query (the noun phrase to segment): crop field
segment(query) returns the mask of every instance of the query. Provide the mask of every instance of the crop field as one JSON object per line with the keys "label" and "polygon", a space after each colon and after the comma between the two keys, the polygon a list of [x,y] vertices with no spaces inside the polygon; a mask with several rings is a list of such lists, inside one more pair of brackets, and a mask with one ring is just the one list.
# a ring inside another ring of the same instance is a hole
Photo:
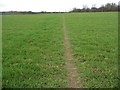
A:
{"label": "crop field", "polygon": [[69,36],[72,44],[73,52],[73,53],[76,58],[75,62],[78,68],[78,71],[82,80],[82,83],[83,87],[114,87],[116,86],[118,82],[117,80],[118,70],[117,66],[118,66],[117,54],[118,48],[118,30],[117,13],[98,13],[86,14],[82,13],[84,14],[77,14],[66,16],[67,27],[69,31]]}
{"label": "crop field", "polygon": [[[3,73],[2,77],[3,83],[2,82],[3,87],[12,88],[63,88],[70,87],[69,84],[70,83],[68,78],[71,75],[68,75],[69,69],[66,68],[65,47],[65,42],[64,38],[65,38],[63,29],[66,29],[69,41],[70,41],[71,54],[73,55],[74,59],[72,63],[76,66],[76,71],[78,72],[77,79],[79,83],[78,87],[85,88],[109,88],[118,87],[118,59],[117,61],[118,53],[118,22],[117,13],[107,13],[76,13],[54,14],[33,14],[3,15],[2,18],[3,19],[2,26],[2,65],[3,69],[2,73]],[[64,16],[64,21],[63,19]]]}
{"label": "crop field", "polygon": [[66,83],[66,70],[64,67],[65,63],[64,62],[63,56],[64,52],[63,47],[63,37],[61,25],[61,20],[60,16],[54,15],[10,15],[6,16],[3,16],[3,86],[6,87],[65,87]]}

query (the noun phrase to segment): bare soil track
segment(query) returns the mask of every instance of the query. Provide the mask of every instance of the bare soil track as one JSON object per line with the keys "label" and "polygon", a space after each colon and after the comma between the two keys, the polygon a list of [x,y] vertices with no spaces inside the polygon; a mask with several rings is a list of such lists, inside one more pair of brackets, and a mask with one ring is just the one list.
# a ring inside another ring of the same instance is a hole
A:
{"label": "bare soil track", "polygon": [[64,46],[65,50],[64,54],[66,62],[66,67],[68,71],[68,85],[69,83],[68,87],[71,88],[79,88],[80,84],[79,86],[79,81],[77,77],[78,75],[76,68],[76,67],[73,63],[74,58],[72,54],[71,45],[68,37],[68,33],[65,25],[65,18],[63,15],[63,26],[64,40]]}

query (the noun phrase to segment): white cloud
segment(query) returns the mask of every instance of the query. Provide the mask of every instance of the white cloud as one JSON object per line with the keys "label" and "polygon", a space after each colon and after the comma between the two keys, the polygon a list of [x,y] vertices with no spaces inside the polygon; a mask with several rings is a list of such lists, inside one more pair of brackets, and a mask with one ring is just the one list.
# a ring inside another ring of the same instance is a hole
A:
{"label": "white cloud", "polygon": [[112,2],[117,3],[118,3],[119,0],[1,0],[0,3],[0,11],[8,11],[12,10],[19,11],[68,11],[73,8],[75,7],[80,8],[84,7],[82,6],[84,5],[88,5],[88,7],[90,7],[94,4],[96,4],[97,7],[102,6],[100,5],[105,4],[109,2],[112,3]]}

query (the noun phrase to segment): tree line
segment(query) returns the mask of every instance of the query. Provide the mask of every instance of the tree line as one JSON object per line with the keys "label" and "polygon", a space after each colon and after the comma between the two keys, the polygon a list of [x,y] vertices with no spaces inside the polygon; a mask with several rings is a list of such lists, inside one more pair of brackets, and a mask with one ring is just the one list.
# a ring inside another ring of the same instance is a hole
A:
{"label": "tree line", "polygon": [[[114,3],[108,3],[99,7],[98,9],[96,6],[97,5],[93,5],[90,9],[87,5],[83,5],[83,8],[82,9],[76,8],[72,8],[74,9],[70,11],[67,13],[75,12],[116,12],[120,11],[120,1],[118,5]],[[65,13],[67,12],[49,12],[43,11],[39,12],[25,11],[6,11],[4,12],[0,12],[0,14],[41,14],[54,13]]]}
{"label": "tree line", "polygon": [[4,12],[0,12],[0,14],[5,15],[9,14],[7,15],[12,14],[44,14],[57,13],[66,13],[64,12],[48,12],[44,11],[38,12],[26,11],[2,11]]}
{"label": "tree line", "polygon": [[87,5],[83,5],[83,8],[82,9],[76,8],[72,8],[74,9],[69,12],[116,12],[120,10],[120,6],[114,3],[108,3],[106,4],[101,6],[98,8],[94,6],[96,5],[93,5],[90,9]]}

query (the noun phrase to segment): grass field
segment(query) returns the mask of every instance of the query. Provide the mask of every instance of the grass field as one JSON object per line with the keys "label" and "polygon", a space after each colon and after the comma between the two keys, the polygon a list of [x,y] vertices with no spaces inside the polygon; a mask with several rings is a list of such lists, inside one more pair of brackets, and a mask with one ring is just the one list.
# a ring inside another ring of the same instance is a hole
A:
{"label": "grass field", "polygon": [[62,23],[62,16],[66,17],[65,18],[65,24],[67,28],[69,38],[71,43],[73,56],[75,57],[75,65],[77,66],[77,70],[79,74],[78,78],[82,81],[80,86],[89,88],[92,87],[96,88],[97,87],[107,88],[112,87],[117,87],[118,71],[117,49],[118,39],[118,32],[117,13],[71,13],[67,14],[47,14],[25,15],[3,15],[3,21],[2,25],[3,31],[2,30],[3,38],[2,48],[3,52],[3,87],[15,87],[13,88],[20,87],[24,88],[27,87],[35,87],[39,88],[44,87],[67,87],[68,83],[67,78],[67,71],[65,63],[64,54],[64,38],[62,28],[63,28]]}
{"label": "grass field", "polygon": [[118,66],[117,56],[118,44],[118,28],[117,13],[95,13],[87,14],[89,13],[84,13],[82,14],[76,14],[66,15],[67,26],[69,31],[69,36],[71,40],[73,51],[73,53],[76,58],[75,62],[78,67],[78,71],[80,74],[80,78],[81,78],[83,82],[82,83],[83,87],[106,87],[116,87],[118,82],[117,80],[118,70],[117,66]]}
{"label": "grass field", "polygon": [[63,58],[64,51],[63,48],[63,41],[62,26],[62,22],[60,16],[54,15],[5,15],[7,16],[3,16],[3,86],[6,87],[65,87],[67,83],[66,82],[66,69],[64,68],[65,62]]}

